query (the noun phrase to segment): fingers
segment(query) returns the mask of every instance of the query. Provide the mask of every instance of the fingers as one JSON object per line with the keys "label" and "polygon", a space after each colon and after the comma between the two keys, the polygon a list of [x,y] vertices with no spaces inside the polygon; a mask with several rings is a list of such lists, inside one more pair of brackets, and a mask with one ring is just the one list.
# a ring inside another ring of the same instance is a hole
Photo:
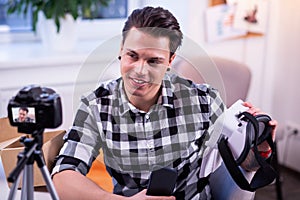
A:
{"label": "fingers", "polygon": [[244,102],[243,104],[244,106],[250,108],[246,111],[248,112],[254,116],[258,115],[259,114],[266,114],[262,112],[259,108],[255,107],[249,102]]}
{"label": "fingers", "polygon": [[270,150],[271,148],[268,143],[269,142],[265,141],[264,142],[257,146],[258,151],[265,152]]}
{"label": "fingers", "polygon": [[[271,120],[270,122],[269,120],[269,125],[273,128],[271,134],[272,136],[272,140],[275,141],[276,132],[276,128],[278,123],[276,120]],[[264,152],[269,151],[271,148],[267,142],[268,141],[264,141],[263,143],[258,146],[258,150]]]}
{"label": "fingers", "polygon": [[273,127],[272,134],[271,132],[272,136],[272,140],[275,141],[276,133],[276,131],[278,123],[276,120],[271,120],[270,122],[269,120],[269,125]]}
{"label": "fingers", "polygon": [[249,102],[243,102],[243,104],[245,107],[252,108],[254,106]]}
{"label": "fingers", "polygon": [[137,199],[141,199],[154,200],[175,200],[177,199],[173,196],[150,196],[146,195],[147,190],[145,189],[143,190],[139,193],[136,195]]}
{"label": "fingers", "polygon": [[[248,112],[254,116],[262,114],[269,115],[265,112],[261,111],[261,109],[254,106],[253,105],[252,103],[248,102],[244,102],[243,104],[244,106],[249,108],[250,109],[246,111]],[[277,122],[275,119],[274,122],[270,121],[271,123],[270,125],[275,127],[277,126]]]}
{"label": "fingers", "polygon": [[[246,111],[248,112],[254,116],[261,114],[267,114],[263,112],[258,108],[254,107],[250,102],[244,102],[243,104],[244,106],[250,108]],[[271,131],[272,139],[274,142],[275,140],[276,134],[276,130],[278,123],[276,120],[271,120],[270,119],[269,124],[272,128],[272,133]],[[270,150],[270,147],[266,141],[264,142],[258,146],[259,151],[266,151]]]}
{"label": "fingers", "polygon": [[279,123],[275,120],[271,120],[270,122],[269,120],[269,125],[276,128],[278,124]]}
{"label": "fingers", "polygon": [[150,200],[175,200],[177,199],[173,196],[147,196],[147,198],[145,199]]}
{"label": "fingers", "polygon": [[246,112],[248,112],[254,116],[261,114],[266,114],[262,112],[259,108],[253,107],[251,108]]}

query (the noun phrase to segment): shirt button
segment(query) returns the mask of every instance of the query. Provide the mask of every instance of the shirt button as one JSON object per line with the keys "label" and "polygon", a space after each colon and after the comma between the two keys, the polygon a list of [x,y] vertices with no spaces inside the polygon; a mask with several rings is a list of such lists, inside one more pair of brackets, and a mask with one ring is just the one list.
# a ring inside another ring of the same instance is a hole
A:
{"label": "shirt button", "polygon": [[148,148],[151,149],[154,147],[152,142],[148,142],[147,145]]}
{"label": "shirt button", "polygon": [[150,117],[149,114],[146,114],[145,117],[148,121]]}

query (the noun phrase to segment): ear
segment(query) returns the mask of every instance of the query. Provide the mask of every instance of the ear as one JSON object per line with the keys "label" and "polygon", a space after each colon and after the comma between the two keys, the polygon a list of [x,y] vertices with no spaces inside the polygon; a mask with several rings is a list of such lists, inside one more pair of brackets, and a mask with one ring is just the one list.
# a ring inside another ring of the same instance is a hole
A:
{"label": "ear", "polygon": [[171,65],[176,56],[176,54],[174,53],[169,60],[169,65],[167,66],[171,67]]}
{"label": "ear", "polygon": [[119,57],[121,57],[122,56],[123,46],[122,42],[120,46]]}

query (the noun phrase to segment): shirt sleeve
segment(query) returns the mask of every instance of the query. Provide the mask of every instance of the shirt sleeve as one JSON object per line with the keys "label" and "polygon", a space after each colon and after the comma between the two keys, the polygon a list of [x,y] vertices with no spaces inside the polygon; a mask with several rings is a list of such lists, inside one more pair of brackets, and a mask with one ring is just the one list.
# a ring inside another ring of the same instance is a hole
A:
{"label": "shirt sleeve", "polygon": [[210,108],[209,115],[209,124],[208,133],[205,139],[206,140],[204,144],[205,148],[203,156],[202,165],[200,172],[200,177],[205,177],[207,176],[216,170],[220,165],[222,161],[222,160],[219,153],[217,148],[212,148],[213,145],[211,145],[212,141],[216,141],[213,143],[216,143],[219,136],[220,135],[212,135],[214,134],[215,124],[216,120],[221,116],[225,109],[226,108],[224,103],[218,91],[210,87],[208,87],[208,94],[209,110]]}
{"label": "shirt sleeve", "polygon": [[92,163],[99,153],[99,149],[101,148],[101,141],[99,131],[99,127],[102,123],[97,123],[95,116],[95,114],[97,111],[97,106],[92,104],[92,102],[87,98],[82,98],[80,103],[79,108],[76,114],[73,125],[64,137],[65,142],[57,158],[57,160],[52,172],[52,176],[53,175],[58,172],[69,169],[74,170],[86,175]]}
{"label": "shirt sleeve", "polygon": [[212,88],[210,88],[208,92],[209,93],[210,103],[210,126],[214,124],[215,122],[221,115],[224,111],[225,109],[225,105],[218,91]]}

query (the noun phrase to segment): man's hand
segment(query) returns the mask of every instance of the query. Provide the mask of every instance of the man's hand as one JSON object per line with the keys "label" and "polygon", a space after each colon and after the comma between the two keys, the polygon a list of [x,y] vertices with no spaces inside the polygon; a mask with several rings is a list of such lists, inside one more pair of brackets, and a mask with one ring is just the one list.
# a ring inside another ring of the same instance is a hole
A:
{"label": "man's hand", "polygon": [[[251,103],[247,102],[244,102],[244,104],[242,104],[250,109],[246,112],[248,112],[254,116],[261,114],[267,114],[263,112],[258,108],[254,107]],[[276,120],[271,120],[269,123],[270,126],[273,127],[272,132],[271,131],[273,141],[275,141],[275,139],[277,124],[278,124]],[[261,151],[269,151],[270,149],[270,148],[267,142],[266,142],[262,143],[262,144],[258,146],[258,150]]]}
{"label": "man's hand", "polygon": [[[242,162],[242,167],[245,169],[249,171],[253,171],[257,170],[259,166],[256,160],[255,159],[254,153],[251,151],[250,151],[247,157],[243,163]],[[247,111],[248,112],[254,116],[261,114],[267,114],[263,112],[258,108],[254,107],[251,103],[247,102],[244,102],[243,105],[249,108]],[[265,141],[259,145],[258,146],[258,151],[263,153],[266,152],[270,152],[271,154],[271,148],[267,142],[268,141]],[[277,121],[275,120],[271,120],[269,123],[270,126],[273,127],[271,134],[272,136],[273,141],[275,141],[276,130],[277,126]]]}
{"label": "man's hand", "polygon": [[175,197],[173,196],[166,197],[164,196],[147,196],[146,193],[147,190],[145,189],[133,196],[128,198],[128,199],[133,200],[175,200]]}

